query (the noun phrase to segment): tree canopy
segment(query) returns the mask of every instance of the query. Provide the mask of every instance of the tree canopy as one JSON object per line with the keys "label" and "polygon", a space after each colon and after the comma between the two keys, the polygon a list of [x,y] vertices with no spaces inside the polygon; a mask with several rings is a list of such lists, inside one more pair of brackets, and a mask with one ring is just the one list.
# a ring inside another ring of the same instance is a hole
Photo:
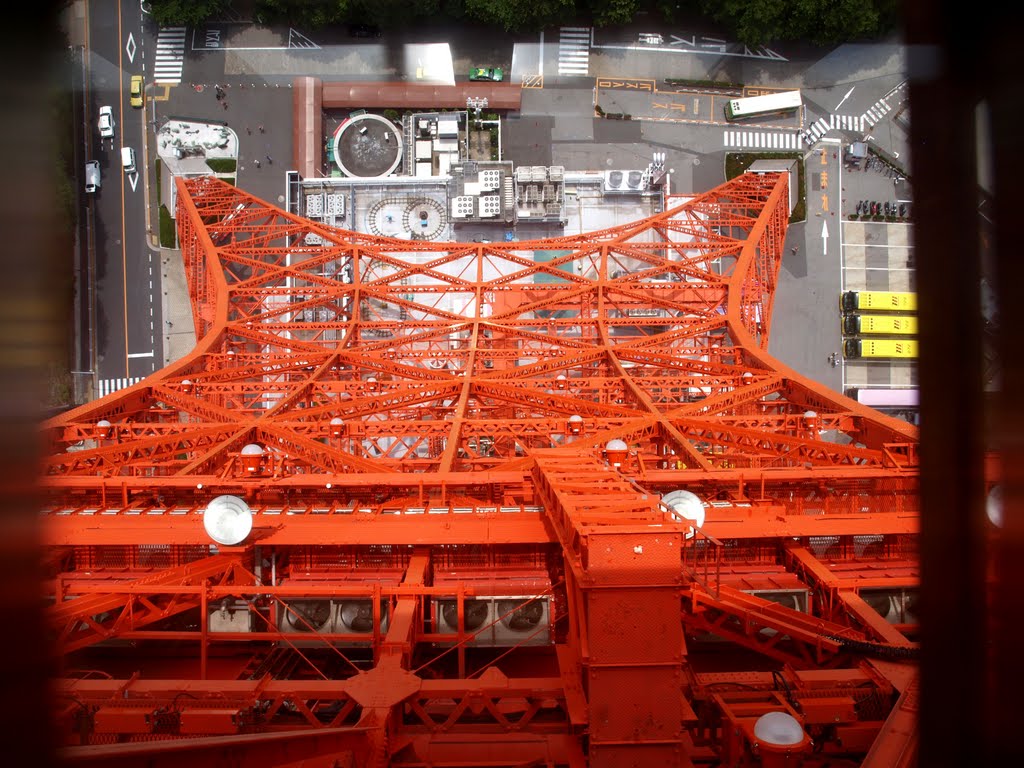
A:
{"label": "tree canopy", "polygon": [[151,0],[150,6],[153,19],[160,25],[200,25],[222,16],[231,5],[231,0]]}
{"label": "tree canopy", "polygon": [[871,38],[883,33],[892,25],[896,12],[896,0],[701,0],[701,7],[706,16],[731,30],[739,42],[749,45],[758,45],[770,42],[804,40],[819,45],[824,45]]}
{"label": "tree canopy", "polygon": [[[402,27],[421,19],[467,19],[499,28],[506,32],[527,32],[572,23],[605,27],[629,24],[645,9],[664,24],[691,22],[695,15],[714,22],[736,41],[750,46],[789,41],[806,41],[820,46],[876,38],[892,29],[898,17],[898,0],[549,0],[540,3],[535,0],[372,0],[254,0],[255,15],[264,23],[284,22],[313,29],[353,21],[374,23],[385,29]],[[198,25],[220,18],[232,4],[232,0],[151,0],[153,18],[160,24]]]}

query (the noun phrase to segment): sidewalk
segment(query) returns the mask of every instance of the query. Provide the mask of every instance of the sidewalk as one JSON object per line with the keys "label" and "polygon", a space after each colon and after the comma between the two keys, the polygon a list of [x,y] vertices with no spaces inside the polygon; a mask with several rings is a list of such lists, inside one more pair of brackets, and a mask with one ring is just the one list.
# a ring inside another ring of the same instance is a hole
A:
{"label": "sidewalk", "polygon": [[163,249],[161,253],[161,273],[163,289],[162,315],[164,319],[163,351],[166,366],[184,356],[193,350],[197,341],[195,333],[188,287],[182,255],[180,250]]}
{"label": "sidewalk", "polygon": [[[209,175],[235,180],[237,172],[238,136],[222,122],[211,122],[168,120],[156,133],[157,161],[163,163],[159,193],[150,213],[155,219],[156,246],[159,246],[159,210],[162,203],[174,216],[176,206],[175,179]],[[170,364],[192,351],[197,341],[195,333],[188,287],[181,251],[177,249],[160,248],[161,278],[162,285],[163,349],[165,364]],[[207,163],[208,160],[219,161],[235,161],[234,170],[214,172]]]}

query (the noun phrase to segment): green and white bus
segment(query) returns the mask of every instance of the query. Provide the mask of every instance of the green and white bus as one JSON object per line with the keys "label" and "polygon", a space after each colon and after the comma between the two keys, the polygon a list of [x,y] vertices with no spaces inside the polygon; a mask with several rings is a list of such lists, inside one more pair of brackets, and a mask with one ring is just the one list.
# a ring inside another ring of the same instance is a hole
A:
{"label": "green and white bus", "polygon": [[802,105],[802,96],[799,90],[785,91],[763,95],[729,100],[725,107],[725,116],[728,121],[732,121],[775,114],[779,114],[799,109]]}

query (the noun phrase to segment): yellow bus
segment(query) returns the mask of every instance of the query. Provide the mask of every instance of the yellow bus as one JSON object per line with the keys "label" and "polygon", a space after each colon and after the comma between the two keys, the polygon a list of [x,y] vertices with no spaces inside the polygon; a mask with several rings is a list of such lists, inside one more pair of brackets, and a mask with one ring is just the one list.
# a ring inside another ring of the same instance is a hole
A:
{"label": "yellow bus", "polygon": [[917,336],[917,317],[904,315],[872,315],[850,314],[843,317],[843,333],[848,336],[863,335],[899,336],[904,335]]}
{"label": "yellow bus", "polygon": [[845,312],[862,311],[866,310],[904,312],[916,312],[916,294],[911,292],[854,291],[849,291],[841,295],[841,309]]}
{"label": "yellow bus", "polygon": [[851,359],[858,359],[862,358],[871,359],[916,358],[918,354],[918,342],[913,339],[847,339],[844,344],[844,357]]}

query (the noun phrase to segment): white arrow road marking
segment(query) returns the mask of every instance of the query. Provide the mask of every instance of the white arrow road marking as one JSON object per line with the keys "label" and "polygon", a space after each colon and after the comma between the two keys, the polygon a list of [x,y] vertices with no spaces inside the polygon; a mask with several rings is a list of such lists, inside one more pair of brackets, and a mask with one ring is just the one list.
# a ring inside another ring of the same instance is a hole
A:
{"label": "white arrow road marking", "polygon": [[827,255],[827,241],[829,236],[827,228],[827,222],[823,221],[822,234],[824,255]]}
{"label": "white arrow road marking", "polygon": [[837,111],[853,92],[856,86],[853,86],[844,96],[841,100],[837,105],[833,111]]}

